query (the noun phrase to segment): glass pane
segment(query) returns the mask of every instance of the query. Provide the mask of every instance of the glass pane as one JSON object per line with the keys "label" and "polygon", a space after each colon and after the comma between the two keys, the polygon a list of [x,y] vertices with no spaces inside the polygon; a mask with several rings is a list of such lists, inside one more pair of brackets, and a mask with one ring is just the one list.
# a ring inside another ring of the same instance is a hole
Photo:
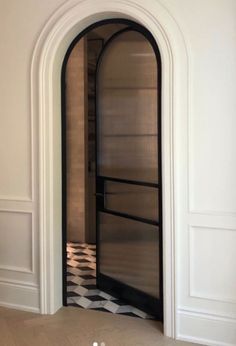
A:
{"label": "glass pane", "polygon": [[140,222],[103,213],[99,213],[100,221],[100,272],[110,277],[159,299],[159,274],[158,270],[159,266],[159,231],[158,227]]}
{"label": "glass pane", "polygon": [[158,176],[157,103],[157,64],[155,55],[152,47],[145,37],[140,33],[133,31],[122,33],[110,43],[104,54],[100,65],[98,77],[98,105],[98,175],[153,182],[158,182]]}
{"label": "glass pane", "polygon": [[105,186],[105,208],[124,213],[156,221],[158,221],[159,217],[158,212],[158,188],[135,185],[121,183],[109,181],[106,181]]}

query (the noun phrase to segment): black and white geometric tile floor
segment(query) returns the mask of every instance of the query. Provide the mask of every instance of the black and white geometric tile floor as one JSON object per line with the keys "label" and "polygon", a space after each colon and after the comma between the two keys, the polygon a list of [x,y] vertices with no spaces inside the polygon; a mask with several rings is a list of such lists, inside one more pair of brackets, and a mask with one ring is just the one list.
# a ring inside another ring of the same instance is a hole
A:
{"label": "black and white geometric tile floor", "polygon": [[96,284],[96,245],[81,243],[76,243],[68,242],[67,245],[67,305],[88,309],[92,309],[107,312],[114,313],[136,317],[147,319],[151,319],[154,318],[141,310],[134,307],[107,293],[97,289]]}

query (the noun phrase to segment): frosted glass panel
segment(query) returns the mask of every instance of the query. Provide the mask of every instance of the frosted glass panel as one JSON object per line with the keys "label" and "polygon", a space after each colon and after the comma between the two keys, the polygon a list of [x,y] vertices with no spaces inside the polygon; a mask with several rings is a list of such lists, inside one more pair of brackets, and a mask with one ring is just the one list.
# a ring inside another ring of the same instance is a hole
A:
{"label": "frosted glass panel", "polygon": [[154,297],[159,298],[159,274],[158,270],[159,266],[159,228],[156,226],[103,213],[99,213],[100,223],[100,272],[127,285],[135,288]]}
{"label": "frosted glass panel", "polygon": [[152,47],[145,37],[141,33],[134,31],[125,32],[114,39],[106,49],[101,62],[98,75],[98,99],[98,117],[98,175],[152,182],[158,182],[158,134],[157,130],[158,126],[157,121],[157,73],[156,58]]}
{"label": "frosted glass panel", "polygon": [[111,210],[125,213],[130,215],[144,218],[158,222],[159,216],[158,193],[156,188],[144,186],[127,184],[128,183],[119,183],[110,181],[106,181],[105,186],[105,207]]}

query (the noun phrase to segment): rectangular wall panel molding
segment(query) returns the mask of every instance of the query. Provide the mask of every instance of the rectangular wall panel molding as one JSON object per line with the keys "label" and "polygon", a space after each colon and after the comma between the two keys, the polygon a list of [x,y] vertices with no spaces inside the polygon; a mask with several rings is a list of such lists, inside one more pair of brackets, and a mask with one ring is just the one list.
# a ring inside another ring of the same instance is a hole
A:
{"label": "rectangular wall panel molding", "polygon": [[2,210],[0,213],[0,222],[1,226],[0,231],[0,242],[1,246],[0,257],[0,269],[9,271],[27,273],[33,273],[34,267],[34,245],[33,238],[34,240],[33,230],[33,216],[32,212],[18,211],[6,211]]}
{"label": "rectangular wall panel molding", "polygon": [[198,227],[194,226],[189,228],[189,278],[190,296],[205,299],[223,302],[236,303],[236,279],[235,270],[236,256],[235,247],[236,249],[236,230],[221,229],[206,227]]}
{"label": "rectangular wall panel molding", "polygon": [[178,339],[201,344],[205,345],[216,346],[236,346],[236,319],[223,318],[209,314],[204,314],[202,313],[179,309],[177,313],[177,317],[178,331],[176,337]]}
{"label": "rectangular wall panel molding", "polygon": [[[33,116],[33,112],[30,111],[31,105],[31,101],[29,97],[27,102],[23,107],[23,113],[19,118],[17,115],[19,110],[23,104],[22,100],[29,96],[27,91],[21,87],[13,98],[14,101],[12,103],[12,94],[17,87],[17,83],[22,86],[22,81],[26,78],[28,79],[26,72],[23,74],[18,82],[15,79],[14,67],[10,73],[8,69],[2,73],[6,73],[6,80],[11,81],[11,90],[6,97],[2,99],[1,105],[2,107],[6,106],[5,112],[3,110],[4,115],[1,119],[0,137],[3,144],[0,148],[1,165],[0,176],[0,200],[13,201],[33,201],[34,197],[36,170],[35,171],[36,155],[37,152],[35,134],[37,130],[37,121],[34,121]],[[23,73],[21,69],[17,69],[18,73],[22,74]],[[14,82],[10,80],[12,76],[14,78]],[[26,86],[26,80],[24,82]]]}
{"label": "rectangular wall panel molding", "polygon": [[[224,1],[223,5],[219,3],[215,6],[213,12],[210,2],[204,4],[195,19],[191,18],[189,24],[193,29],[192,33],[184,33],[188,38],[190,59],[189,106],[188,140],[189,146],[188,150],[189,192],[190,212],[197,211],[201,213],[218,213],[228,215],[232,214],[236,215],[236,182],[235,178],[236,172],[235,137],[236,118],[235,113],[235,84],[236,72],[235,63],[236,59],[235,40],[235,1]],[[214,38],[221,35],[224,31],[224,40]],[[199,19],[204,26],[200,30]],[[209,15],[211,15],[211,25],[209,21]],[[204,54],[207,49],[209,54]],[[198,34],[202,29],[202,34]]]}

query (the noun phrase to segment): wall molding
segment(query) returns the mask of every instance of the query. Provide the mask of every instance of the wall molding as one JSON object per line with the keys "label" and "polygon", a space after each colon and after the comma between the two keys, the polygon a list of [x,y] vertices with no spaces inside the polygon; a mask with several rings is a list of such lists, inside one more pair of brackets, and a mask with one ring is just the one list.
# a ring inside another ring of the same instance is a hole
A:
{"label": "wall molding", "polygon": [[215,228],[227,230],[236,230],[236,219],[233,215],[227,216],[223,214],[211,214],[207,213],[207,214],[196,213],[192,213],[188,215],[188,222],[189,226],[196,227],[202,227]]}
{"label": "wall molding", "polygon": [[[197,205],[195,198],[196,194],[195,190],[190,188],[190,186],[194,186],[193,182],[194,178],[194,174],[193,173],[194,169],[193,164],[193,144],[191,140],[193,137],[193,109],[192,104],[193,104],[192,100],[193,96],[193,82],[191,73],[194,59],[191,54],[191,49],[188,49],[188,59],[189,67],[188,84],[189,82],[188,91],[188,111],[189,117],[188,115],[187,146],[188,150],[187,165],[187,173],[188,207],[188,214],[196,214],[210,216],[215,217],[213,216],[219,217],[217,216],[226,217],[232,217],[236,218],[236,211],[226,211],[210,209],[200,209]],[[188,47],[190,46],[190,42],[185,42]],[[185,25],[182,22],[181,25]],[[187,33],[187,28],[185,28],[185,29]]]}
{"label": "wall molding", "polygon": [[236,324],[236,317],[224,314],[218,314],[210,312],[205,310],[181,306],[178,308],[178,312],[187,314],[191,315],[195,315],[200,317],[209,319],[214,320],[226,322],[231,322]]}
{"label": "wall molding", "polygon": [[193,214],[209,216],[215,217],[231,217],[236,218],[236,213],[234,212],[214,211],[216,210],[201,210],[189,208],[189,214]]}
{"label": "wall molding", "polygon": [[35,211],[35,206],[33,202],[25,201],[24,202],[18,201],[9,201],[0,200],[0,212],[16,212],[22,213],[27,212],[31,213]]}
{"label": "wall molding", "polygon": [[[177,197],[183,199],[183,188],[180,195],[176,187],[176,171],[183,168],[177,165],[179,156],[185,155],[186,145],[184,132],[187,124],[188,72],[188,56],[183,34],[175,19],[161,3],[157,0],[145,3],[141,0],[101,0],[97,2],[93,0],[80,1],[70,0],[61,6],[51,17],[43,29],[36,44],[32,57],[31,74],[31,95],[33,122],[39,121],[39,161],[40,231],[40,304],[42,313],[53,313],[62,306],[61,284],[62,280],[61,261],[61,230],[60,217],[61,213],[60,178],[60,127],[60,68],[68,46],[74,37],[85,28],[97,21],[109,18],[127,18],[138,22],[146,27],[153,35],[159,47],[164,70],[163,77],[163,92],[162,109],[163,115],[163,155],[165,159],[163,163],[163,216],[164,297],[164,334],[175,338],[176,332],[176,288],[177,284],[176,263],[176,223],[175,218],[179,208],[188,203],[178,203]],[[186,183],[186,179],[180,174],[182,180],[181,189]],[[177,129],[175,124],[179,124]]]}
{"label": "wall molding", "polygon": [[210,301],[223,302],[227,303],[236,304],[236,300],[229,297],[219,296],[217,296],[205,295],[194,292],[190,287],[190,292],[189,296],[192,298],[198,298]]}
{"label": "wall molding", "polygon": [[199,229],[199,230],[206,229],[213,231],[215,230],[224,232],[225,231],[232,232],[236,232],[236,229],[227,228],[223,228],[215,226],[203,226],[189,225],[188,232],[188,241],[189,263],[189,270],[188,274],[189,280],[189,297],[194,298],[202,299],[210,301],[223,302],[227,303],[236,304],[236,299],[232,298],[232,297],[212,295],[206,294],[202,294],[194,290],[193,283],[193,257],[192,255],[194,251],[193,250],[193,231]]}
{"label": "wall molding", "polygon": [[[9,271],[24,273],[28,273],[32,274],[34,270],[26,268],[22,267],[12,266],[4,265],[0,265],[0,270]],[[32,269],[32,265],[31,263],[31,267]],[[32,264],[32,261],[31,262]]]}
{"label": "wall molding", "polygon": [[0,284],[12,285],[16,287],[23,287],[30,288],[38,290],[38,288],[39,288],[37,284],[25,281],[23,281],[12,279],[5,279],[4,277],[0,277]]}
{"label": "wall molding", "polygon": [[24,197],[12,196],[12,197],[0,195],[0,201],[15,202],[24,202],[22,203],[27,202],[25,203],[33,202],[33,199],[29,197],[30,198]]}
{"label": "wall molding", "polygon": [[25,214],[29,214],[33,215],[34,211],[32,210],[27,210],[12,208],[0,208],[0,212],[13,213]]}
{"label": "wall molding", "polygon": [[178,320],[179,330],[177,334],[177,339],[201,344],[205,345],[216,346],[234,346],[236,343],[236,336],[235,332],[236,324],[236,319],[232,318],[216,316],[216,315],[208,313],[200,312],[196,310],[183,309],[179,308],[177,313],[178,315]]}
{"label": "wall molding", "polygon": [[0,296],[6,298],[0,301],[0,306],[22,310],[32,312],[39,313],[39,291],[38,287],[28,284],[22,284],[24,285],[18,283],[10,282],[12,280],[7,280],[0,283]]}
{"label": "wall molding", "polygon": [[39,314],[40,312],[40,308],[38,307],[31,307],[26,305],[18,304],[7,303],[3,301],[0,301],[0,306],[3,307],[17,310],[24,311],[28,312],[37,313]]}
{"label": "wall molding", "polygon": [[28,268],[14,266],[2,265],[0,263],[0,269],[6,271],[18,272],[22,273],[33,274],[35,273],[35,218],[34,216],[35,214],[33,210],[26,210],[11,208],[13,209],[5,208],[0,208],[0,213],[2,213],[29,214],[31,217],[31,258],[30,269]]}
{"label": "wall molding", "polygon": [[32,93],[30,93],[30,101],[28,106],[29,108],[28,114],[29,114],[30,129],[29,134],[29,143],[30,143],[28,151],[29,151],[29,159],[30,163],[29,170],[29,194],[27,193],[28,196],[18,196],[4,195],[0,195],[0,201],[21,202],[34,202],[35,198],[35,180],[36,182],[35,175],[36,175],[35,162],[34,156],[37,157],[37,149],[35,137],[35,133],[37,132],[36,127],[36,123],[34,120],[32,109],[32,105],[34,101],[33,99],[32,101]]}
{"label": "wall molding", "polygon": [[[194,161],[193,156],[194,154],[192,138],[193,138],[193,106],[192,108],[193,100],[192,102],[193,94],[193,82],[192,78],[191,71],[193,71],[193,64],[194,59],[191,54],[191,49],[188,49],[188,62],[189,66],[188,81],[188,121],[187,128],[188,126],[187,135],[187,152],[188,150],[187,159],[187,200],[188,198],[187,205],[187,209],[189,214],[197,214],[201,215],[212,216],[232,217],[236,218],[236,211],[232,210],[233,211],[226,211],[210,209],[200,209],[197,205],[195,198],[197,192],[193,189],[191,189],[191,186],[194,186],[194,175],[193,170],[194,172],[193,161]],[[186,45],[190,48],[190,42],[186,41]],[[184,26],[184,22],[180,24]],[[187,28],[184,28],[186,31],[187,33]]]}

